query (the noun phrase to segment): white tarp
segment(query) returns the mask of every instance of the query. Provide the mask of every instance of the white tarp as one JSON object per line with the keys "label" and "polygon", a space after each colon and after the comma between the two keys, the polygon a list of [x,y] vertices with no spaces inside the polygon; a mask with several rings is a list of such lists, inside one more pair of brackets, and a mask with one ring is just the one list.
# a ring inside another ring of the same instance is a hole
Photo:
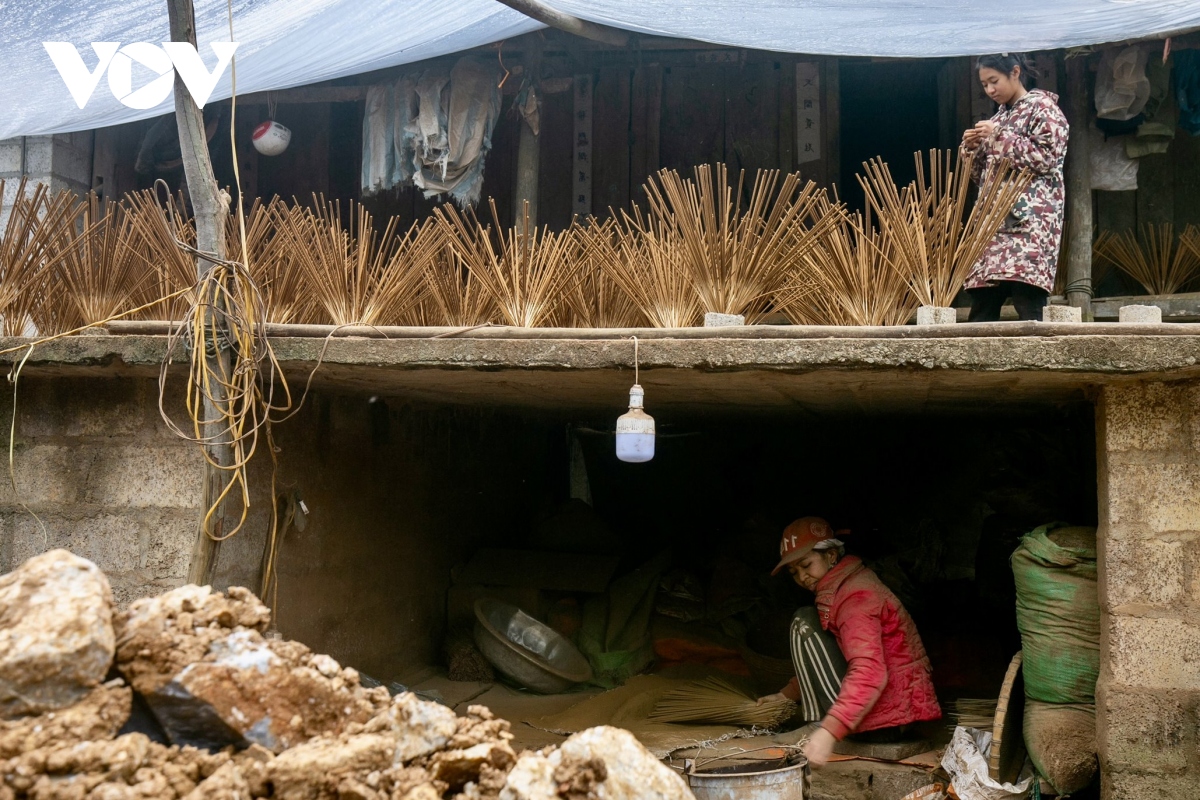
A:
{"label": "white tarp", "polygon": [[[549,6],[590,20],[637,32],[696,39],[723,45],[812,54],[912,57],[931,57],[1049,49],[1124,40],[1200,28],[1200,0],[760,0],[545,0]],[[239,94],[299,86],[452,53],[526,33],[542,26],[493,0],[232,0]],[[83,110],[77,107],[41,43],[56,40],[76,45],[89,69],[97,63],[89,42],[158,43],[169,39],[165,0],[0,0],[0,138],[89,129],[161,115],[174,109],[170,98],[151,110],[136,110],[120,104],[103,78]],[[210,68],[216,60],[207,42],[229,40],[226,0],[195,0],[200,53]],[[231,95],[228,70],[211,97],[215,100]],[[143,85],[156,75],[134,65],[133,85]]]}
{"label": "white tarp", "polygon": [[738,47],[827,55],[897,57],[945,57],[1015,51],[1036,51],[1120,41],[1200,28],[1199,0],[547,0],[556,9],[591,21],[644,33],[694,39]]}
{"label": "white tarp", "polygon": [[[238,94],[274,90],[314,83],[416,61],[511,38],[544,26],[492,0],[232,0]],[[151,110],[135,110],[120,104],[103,77],[84,108],[79,110],[41,43],[50,40],[75,44],[89,70],[97,64],[90,42],[159,43],[170,39],[166,0],[0,0],[0,138],[92,129],[161,115],[175,110],[170,98]],[[195,0],[199,52],[210,69],[217,61],[207,43],[230,40],[226,0]],[[231,96],[229,69],[212,94],[210,102]],[[135,64],[132,85],[138,88],[156,75]]]}

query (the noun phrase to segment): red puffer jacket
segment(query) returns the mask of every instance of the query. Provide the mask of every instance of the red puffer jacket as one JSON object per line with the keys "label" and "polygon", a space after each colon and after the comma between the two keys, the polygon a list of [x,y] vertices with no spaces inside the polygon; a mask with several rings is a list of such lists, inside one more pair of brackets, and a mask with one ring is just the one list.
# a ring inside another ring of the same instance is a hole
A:
{"label": "red puffer jacket", "polygon": [[817,583],[816,600],[820,623],[835,636],[848,664],[837,699],[820,725],[840,740],[849,734],[942,718],[931,677],[931,665],[913,620],[898,599],[858,557],[846,556]]}

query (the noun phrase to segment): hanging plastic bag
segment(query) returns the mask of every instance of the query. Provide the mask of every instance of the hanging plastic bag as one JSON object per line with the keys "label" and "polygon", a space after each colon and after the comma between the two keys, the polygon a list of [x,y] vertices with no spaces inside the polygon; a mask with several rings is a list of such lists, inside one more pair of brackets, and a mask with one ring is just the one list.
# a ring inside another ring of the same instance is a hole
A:
{"label": "hanging plastic bag", "polygon": [[1107,137],[1097,129],[1091,127],[1089,131],[1090,139],[1091,189],[1103,191],[1135,191],[1138,187],[1138,178],[1139,162],[1129,157],[1125,145],[1128,137]]}
{"label": "hanging plastic bag", "polygon": [[1026,763],[1016,784],[1001,783],[991,778],[988,769],[988,755],[990,751],[992,734],[972,728],[956,727],[951,741],[944,752],[941,764],[950,776],[952,785],[961,800],[1022,800],[1028,796],[1034,779],[1030,766]]}
{"label": "hanging plastic bag", "polygon": [[1146,73],[1147,53],[1137,46],[1131,46],[1119,51],[1111,49],[1104,52],[1099,67],[1096,80],[1095,101],[1097,117],[1116,120],[1129,120],[1143,111],[1150,96],[1151,85]]}

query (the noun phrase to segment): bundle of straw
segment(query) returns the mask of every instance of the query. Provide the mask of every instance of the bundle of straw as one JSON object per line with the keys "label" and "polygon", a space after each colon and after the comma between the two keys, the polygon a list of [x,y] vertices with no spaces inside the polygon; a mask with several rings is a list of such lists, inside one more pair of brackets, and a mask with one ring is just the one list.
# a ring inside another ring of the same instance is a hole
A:
{"label": "bundle of straw", "polygon": [[1094,252],[1102,260],[1111,264],[1132,277],[1152,295],[1175,294],[1200,273],[1200,233],[1190,225],[1177,242],[1173,225],[1168,223],[1160,225],[1143,224],[1140,238],[1132,231],[1116,234],[1108,232],[1101,233],[1094,246]]}
{"label": "bundle of straw", "polygon": [[39,333],[54,334],[100,322],[138,305],[152,283],[155,274],[154,267],[143,250],[137,246],[133,219],[127,207],[114,203],[103,204],[94,193],[89,193],[82,205],[82,230],[77,231],[74,225],[50,232],[46,265],[57,290],[48,294],[36,317]]}
{"label": "bundle of straw", "polygon": [[747,727],[776,728],[794,715],[797,705],[789,700],[771,700],[758,704],[756,699],[718,678],[714,677],[687,684],[663,694],[648,718],[653,721],[675,723],[700,723],[727,724]]}
{"label": "bundle of straw", "polygon": [[435,213],[449,244],[471,276],[494,301],[500,318],[505,324],[517,327],[536,327],[546,325],[554,318],[563,295],[571,291],[581,277],[575,237],[566,232],[555,234],[546,227],[539,229],[531,224],[528,201],[523,204],[520,224],[502,232],[494,200],[488,200],[497,235],[471,212],[465,218],[451,205],[441,206]]}
{"label": "bundle of straw", "polygon": [[794,261],[810,249],[829,221],[821,215],[813,216],[812,227],[801,224],[813,211],[822,195],[812,181],[802,186],[798,174],[786,174],[780,182],[779,170],[759,170],[750,191],[749,203],[744,211],[741,206],[746,172],[740,171],[736,188],[730,186],[726,165],[695,167],[692,180],[685,180],[674,170],[662,170],[645,184],[651,215],[658,221],[657,230],[668,230],[677,236],[682,252],[682,268],[689,275],[705,311],[746,316],[747,322],[756,322],[770,309],[766,299],[784,280]]}
{"label": "bundle of straw", "polygon": [[962,161],[954,170],[955,151],[931,150],[928,181],[922,153],[914,154],[918,179],[901,189],[895,182],[886,163],[878,158],[864,164],[866,175],[857,176],[883,237],[892,247],[892,265],[900,271],[920,304],[934,306],[950,306],[974,266],[1032,180],[1030,173],[1014,171],[1010,162],[1000,161],[984,176],[976,201],[968,212],[971,160]]}

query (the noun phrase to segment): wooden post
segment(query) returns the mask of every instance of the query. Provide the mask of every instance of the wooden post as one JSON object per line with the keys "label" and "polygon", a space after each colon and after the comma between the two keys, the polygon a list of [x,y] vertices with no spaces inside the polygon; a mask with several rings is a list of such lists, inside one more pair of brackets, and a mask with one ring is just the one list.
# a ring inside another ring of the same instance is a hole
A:
{"label": "wooden post", "polygon": [[[522,219],[522,201],[528,201],[531,230],[536,228],[538,223],[538,187],[540,168],[539,152],[540,148],[539,136],[522,116],[519,122],[519,139],[515,185],[514,224],[519,225]],[[542,42],[539,34],[535,33],[530,36],[529,47],[524,58],[524,67],[530,90],[536,99],[539,91],[542,54]]]}
{"label": "wooden post", "polygon": [[[180,77],[176,73],[174,92],[178,130],[185,175],[196,227],[197,249],[223,259],[225,255],[225,226],[228,213],[228,197],[222,196],[215,178],[208,149],[203,116]],[[229,429],[223,418],[228,406],[221,381],[213,383],[212,395],[204,399],[202,426],[209,458],[218,465],[227,466],[234,462]],[[213,539],[225,531],[226,503],[222,502],[207,528],[202,525],[195,542],[189,568],[189,583],[211,584],[215,575],[220,543]],[[196,43],[193,0],[168,0],[171,41]],[[230,473],[206,462],[203,484],[203,510],[211,509],[229,483]],[[193,354],[208,359],[210,370],[216,375],[231,376],[229,350],[213,354]],[[197,257],[197,277],[202,278],[213,267],[210,261]],[[208,328],[217,325],[219,317],[210,311],[205,323]]]}
{"label": "wooden post", "polygon": [[1081,308],[1084,321],[1091,321],[1093,217],[1089,142],[1090,114],[1086,57],[1079,56],[1066,59],[1067,84],[1066,89],[1067,109],[1070,131],[1066,172],[1066,230],[1069,237],[1066,296],[1069,305]]}

